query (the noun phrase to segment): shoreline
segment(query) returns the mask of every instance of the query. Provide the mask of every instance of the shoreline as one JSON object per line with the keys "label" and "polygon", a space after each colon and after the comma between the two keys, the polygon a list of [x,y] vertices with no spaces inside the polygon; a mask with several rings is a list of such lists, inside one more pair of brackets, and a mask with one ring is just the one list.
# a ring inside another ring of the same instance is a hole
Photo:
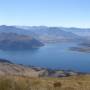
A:
{"label": "shoreline", "polygon": [[90,73],[76,72],[72,70],[68,70],[54,69],[45,68],[32,66],[28,66],[20,64],[16,64],[9,61],[8,60],[0,59],[0,76],[1,74],[4,75],[8,75],[6,74],[11,75],[23,76],[30,77],[51,77],[55,78],[58,77],[56,78],[65,77],[74,76],[85,75],[89,75]]}

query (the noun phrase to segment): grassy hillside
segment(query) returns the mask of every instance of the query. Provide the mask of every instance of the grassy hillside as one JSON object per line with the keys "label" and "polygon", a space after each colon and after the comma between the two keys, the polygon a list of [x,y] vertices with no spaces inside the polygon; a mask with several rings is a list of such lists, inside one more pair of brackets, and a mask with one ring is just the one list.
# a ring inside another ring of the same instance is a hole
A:
{"label": "grassy hillside", "polygon": [[14,76],[10,76],[6,75],[8,76],[0,76],[0,90],[90,90],[90,76],[88,75],[83,75],[70,77],[58,78],[32,78],[24,77]]}

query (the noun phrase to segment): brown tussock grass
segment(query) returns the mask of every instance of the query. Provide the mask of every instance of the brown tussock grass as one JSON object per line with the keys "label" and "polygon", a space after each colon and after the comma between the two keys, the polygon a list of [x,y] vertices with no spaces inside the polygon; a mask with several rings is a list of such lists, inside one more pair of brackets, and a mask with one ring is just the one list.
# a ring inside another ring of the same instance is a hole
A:
{"label": "brown tussock grass", "polygon": [[70,77],[58,78],[36,78],[30,77],[32,78],[28,77],[14,76],[10,76],[6,75],[8,76],[0,76],[0,90],[90,90],[90,75],[86,75],[74,76]]}

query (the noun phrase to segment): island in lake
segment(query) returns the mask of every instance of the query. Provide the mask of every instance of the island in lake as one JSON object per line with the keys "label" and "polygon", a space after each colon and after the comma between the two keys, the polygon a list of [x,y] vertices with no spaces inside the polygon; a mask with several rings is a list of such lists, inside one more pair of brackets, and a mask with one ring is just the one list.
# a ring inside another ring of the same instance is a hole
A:
{"label": "island in lake", "polygon": [[76,47],[71,47],[70,50],[75,51],[83,52],[90,53],[90,42],[88,42],[90,41],[81,43]]}

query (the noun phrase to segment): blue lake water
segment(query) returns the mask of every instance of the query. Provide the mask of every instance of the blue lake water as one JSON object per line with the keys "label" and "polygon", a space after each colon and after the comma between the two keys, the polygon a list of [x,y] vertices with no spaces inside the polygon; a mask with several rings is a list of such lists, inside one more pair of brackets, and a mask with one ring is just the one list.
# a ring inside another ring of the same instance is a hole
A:
{"label": "blue lake water", "polygon": [[72,43],[58,43],[56,44],[47,44],[44,46],[38,49],[25,51],[4,51],[0,50],[0,58],[11,60],[11,61],[16,63],[21,64],[36,66],[44,67],[49,68],[57,69],[72,70],[84,72],[90,72],[90,53],[77,52],[71,51],[70,52],[69,47],[76,46],[76,44]]}

